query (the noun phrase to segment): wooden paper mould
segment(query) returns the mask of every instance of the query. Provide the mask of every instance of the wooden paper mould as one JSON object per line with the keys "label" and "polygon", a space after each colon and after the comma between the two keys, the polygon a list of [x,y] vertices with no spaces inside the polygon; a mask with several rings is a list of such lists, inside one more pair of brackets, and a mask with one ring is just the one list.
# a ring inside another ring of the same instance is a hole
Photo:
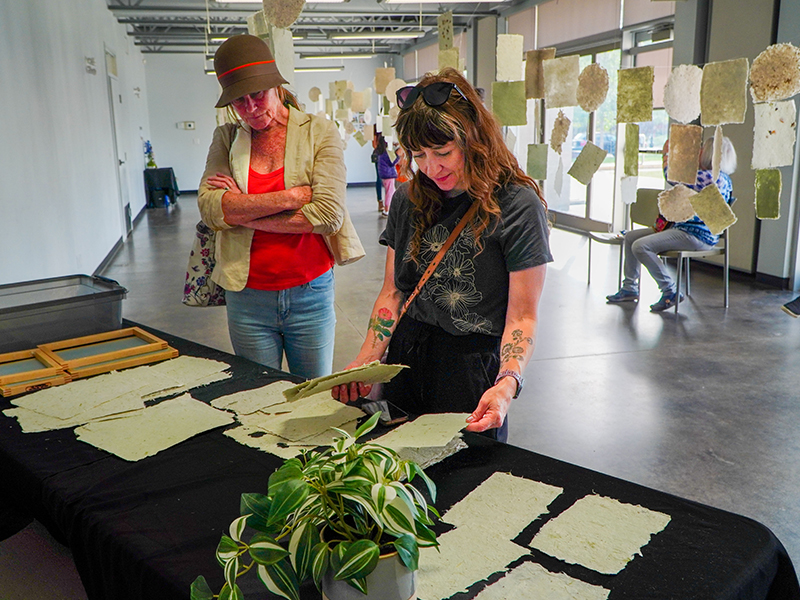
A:
{"label": "wooden paper mould", "polygon": [[27,392],[34,391],[71,382],[72,378],[60,364],[44,353],[37,349],[0,354],[0,394],[4,397],[12,396]]}

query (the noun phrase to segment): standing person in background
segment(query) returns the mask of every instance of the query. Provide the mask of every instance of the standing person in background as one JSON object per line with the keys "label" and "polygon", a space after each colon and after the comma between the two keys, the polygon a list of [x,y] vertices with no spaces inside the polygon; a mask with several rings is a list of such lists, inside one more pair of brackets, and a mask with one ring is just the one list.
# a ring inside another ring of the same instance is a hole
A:
{"label": "standing person in background", "polygon": [[397,156],[393,161],[389,156],[387,143],[383,135],[380,135],[375,151],[378,155],[378,160],[377,164],[379,176],[382,182],[384,194],[383,209],[380,213],[384,216],[388,216],[391,200],[395,190],[395,181],[397,177],[397,171],[395,167],[399,159]]}
{"label": "standing person in background", "polygon": [[405,153],[401,146],[396,142],[394,142],[393,147],[398,159],[395,166],[397,173],[396,185],[408,181],[408,178],[405,174],[405,168],[407,164]]}
{"label": "standing person in background", "polygon": [[[383,398],[411,414],[468,412],[467,429],[506,441],[508,407],[522,390],[524,370],[534,350],[540,297],[550,256],[546,210],[536,182],[525,174],[504,142],[498,120],[485,108],[473,86],[457,71],[449,67],[397,92],[399,115],[395,126],[400,144],[418,166],[410,181],[398,188],[380,244],[388,245],[383,286],[374,304],[365,341],[350,368],[380,359],[388,347],[387,363],[409,365],[383,386]],[[461,221],[466,224],[402,316],[401,309],[422,278],[425,271]],[[358,382],[334,387],[332,395],[345,403],[369,394],[372,386]]]}
{"label": "standing person in background", "polygon": [[341,138],[333,121],[298,111],[297,99],[281,85],[286,83],[277,68],[269,47],[259,37],[238,34],[224,42],[215,53],[214,65],[222,93],[215,107],[228,107],[235,121],[216,128],[198,193],[198,204],[203,221],[216,232],[216,265],[211,278],[226,290],[228,327],[235,354],[280,370],[284,354],[291,373],[311,378],[331,373],[335,327],[333,257],[326,235],[336,234],[338,248],[361,247],[356,236],[343,237],[349,218],[345,206],[346,177]]}
{"label": "standing person in background", "polygon": [[376,131],[374,134],[372,142],[373,147],[373,151],[371,155],[371,162],[375,165],[376,177],[376,191],[378,206],[378,213],[384,213],[384,204],[382,198],[382,191],[383,187],[378,164],[378,160],[379,154],[377,150],[378,146],[379,138],[383,138],[382,134]]}

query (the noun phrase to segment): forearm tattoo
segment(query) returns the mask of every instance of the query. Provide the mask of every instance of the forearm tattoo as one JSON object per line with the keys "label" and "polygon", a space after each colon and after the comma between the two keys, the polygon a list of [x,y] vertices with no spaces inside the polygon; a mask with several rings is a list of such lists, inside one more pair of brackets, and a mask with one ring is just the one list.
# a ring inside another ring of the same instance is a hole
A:
{"label": "forearm tattoo", "polygon": [[516,329],[511,332],[512,341],[503,345],[501,349],[501,365],[505,364],[512,359],[519,361],[523,359],[528,347],[533,345],[533,339],[530,337],[523,337],[523,333],[521,329]]}
{"label": "forearm tattoo", "polygon": [[394,325],[395,321],[390,310],[386,308],[380,308],[375,316],[370,318],[368,329],[374,333],[373,348],[377,343],[377,341],[382,341],[389,338],[392,334],[391,327]]}

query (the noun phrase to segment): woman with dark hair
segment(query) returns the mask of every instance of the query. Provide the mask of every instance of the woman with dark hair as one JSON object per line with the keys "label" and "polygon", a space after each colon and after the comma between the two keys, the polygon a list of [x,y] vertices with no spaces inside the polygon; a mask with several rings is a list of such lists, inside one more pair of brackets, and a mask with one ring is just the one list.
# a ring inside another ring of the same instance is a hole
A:
{"label": "woman with dark hair", "polygon": [[[374,305],[365,342],[351,367],[381,358],[388,346],[387,363],[409,365],[383,388],[383,398],[412,414],[466,411],[469,431],[484,432],[503,441],[507,436],[506,416],[512,400],[522,390],[522,375],[534,349],[539,304],[547,263],[551,261],[545,205],[536,183],[522,171],[503,140],[499,124],[483,104],[474,88],[454,69],[445,69],[438,75],[426,75],[418,85],[397,91],[399,115],[395,126],[401,148],[418,167],[396,191],[381,243],[388,246],[383,286]],[[400,309],[461,219],[474,209],[474,213],[403,315]],[[332,395],[345,403],[367,395],[371,387],[360,382],[336,387]]]}
{"label": "woman with dark hair", "polygon": [[216,265],[211,278],[225,289],[229,332],[236,354],[280,370],[284,356],[292,373],[311,378],[331,373],[335,327],[333,266],[335,257],[343,264],[364,255],[345,207],[346,178],[341,139],[334,123],[299,111],[297,101],[288,90],[267,44],[256,36],[240,35],[229,38],[215,53],[214,65],[222,91],[216,107],[227,107],[234,121],[216,128],[197,197],[203,221],[216,232]]}
{"label": "woman with dark hair", "polygon": [[387,216],[395,190],[395,181],[397,178],[397,171],[395,167],[399,159],[396,157],[393,161],[388,154],[388,145],[384,136],[379,135],[377,144],[375,150],[377,157],[377,164],[378,174],[383,186],[384,195],[383,206],[381,212],[382,216]]}

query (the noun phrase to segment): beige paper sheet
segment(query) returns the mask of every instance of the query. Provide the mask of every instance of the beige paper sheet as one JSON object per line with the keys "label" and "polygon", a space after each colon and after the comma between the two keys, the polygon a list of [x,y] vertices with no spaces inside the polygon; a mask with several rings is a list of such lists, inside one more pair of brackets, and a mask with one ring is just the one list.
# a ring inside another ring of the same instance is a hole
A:
{"label": "beige paper sheet", "polygon": [[544,96],[546,108],[572,107],[578,104],[577,96],[578,80],[580,73],[579,55],[571,55],[543,61],[542,65],[544,80]]}
{"label": "beige paper sheet", "polygon": [[747,106],[747,85],[749,66],[748,58],[741,58],[733,60],[709,63],[704,66],[701,88],[701,123],[705,126],[722,125],[730,123],[744,123]]}
{"label": "beige paper sheet", "polygon": [[378,361],[374,361],[370,363],[317,378],[295,385],[283,392],[284,397],[291,402],[325,391],[329,390],[338,385],[359,381],[367,383],[385,383],[389,381],[401,370],[408,367],[401,365],[391,365],[383,364]]}
{"label": "beige paper sheet", "polygon": [[508,600],[515,599],[538,600],[605,600],[608,596],[609,590],[573,578],[565,574],[551,572],[540,565],[532,562],[523,562],[498,581],[485,588],[473,600]]}
{"label": "beige paper sheet", "polygon": [[712,180],[716,182],[719,177],[721,166],[722,152],[724,135],[721,124],[715,127],[714,139],[712,149]]}
{"label": "beige paper sheet", "polygon": [[288,381],[277,381],[264,386],[253,389],[241,391],[212,400],[211,405],[218,409],[231,411],[237,414],[251,414],[286,402],[283,392],[297,385]]}
{"label": "beige paper sheet", "polygon": [[[225,430],[224,434],[243,445],[287,459],[297,456],[305,449],[311,449],[324,445],[330,445],[337,437],[341,437],[340,433],[333,430],[327,431],[297,442],[292,442],[256,427],[241,425],[241,426]],[[338,428],[353,434],[357,428],[357,421],[353,420],[338,426]]]}
{"label": "beige paper sheet", "polygon": [[531,177],[538,180],[545,180],[547,176],[548,144],[529,144],[528,148],[526,173]]}
{"label": "beige paper sheet", "polygon": [[403,460],[409,460],[414,462],[424,469],[445,459],[468,447],[462,438],[461,434],[459,434],[444,446],[440,447],[432,447],[414,448],[404,447],[399,449],[398,454]]}
{"label": "beige paper sheet", "polygon": [[794,100],[787,100],[780,102],[771,102],[754,105],[755,116],[754,131],[754,139],[751,166],[754,170],[773,168],[792,165],[794,158],[794,147],[796,139],[796,110]]}
{"label": "beige paper sheet", "polygon": [[439,49],[441,51],[447,50],[453,47],[454,32],[453,17],[453,11],[446,11],[437,16],[437,26]]}
{"label": "beige paper sheet", "polygon": [[620,181],[621,198],[623,203],[629,205],[635,202],[638,186],[638,176],[623,176]]}
{"label": "beige paper sheet", "polygon": [[205,431],[235,422],[234,417],[228,413],[213,408],[202,402],[195,400],[188,394],[119,417],[90,423],[77,428],[75,432],[79,440],[107,451],[129,461],[138,461],[175,445]]}
{"label": "beige paper sheet", "polygon": [[508,128],[506,131],[504,138],[504,142],[507,148],[513,153],[515,153],[515,149],[517,138],[512,129]]}
{"label": "beige paper sheet", "polygon": [[618,70],[617,99],[617,123],[638,122],[652,121],[654,68],[650,66],[645,66]]}
{"label": "beige paper sheet", "polygon": [[756,171],[755,178],[755,199],[756,215],[758,219],[767,220],[780,219],[780,200],[782,185],[782,177],[779,169],[761,169]]}
{"label": "beige paper sheet", "polygon": [[412,421],[403,424],[389,432],[375,439],[374,442],[397,451],[402,448],[444,447],[466,427],[466,419],[470,413],[438,413],[432,414],[420,415]]}
{"label": "beige paper sheet", "polygon": [[605,100],[609,89],[609,76],[607,70],[597,63],[591,63],[585,67],[579,76],[576,96],[578,105],[586,112],[591,112],[597,110]]}
{"label": "beige paper sheet", "polygon": [[701,111],[700,96],[703,74],[703,70],[695,65],[678,65],[671,72],[664,89],[664,106],[669,117],[680,123],[687,124],[699,117]]}
{"label": "beige paper sheet", "polygon": [[639,125],[636,123],[626,123],[625,128],[625,139],[623,169],[623,174],[627,176],[638,176],[639,168]]}
{"label": "beige paper sheet", "polygon": [[527,51],[525,54],[525,70],[526,92],[526,98],[531,99],[539,99],[544,98],[544,82],[543,61],[555,58],[555,48],[543,48],[543,49]]}
{"label": "beige paper sheet", "polygon": [[497,34],[496,53],[496,81],[520,81],[524,80],[523,69],[523,52],[524,36],[516,34]]}
{"label": "beige paper sheet", "polygon": [[492,110],[502,126],[527,125],[527,107],[525,95],[525,81],[497,82],[492,82]]}
{"label": "beige paper sheet", "polygon": [[568,174],[584,185],[588,185],[594,175],[602,164],[608,153],[588,140],[573,164],[569,169]]}
{"label": "beige paper sheet", "polygon": [[292,87],[294,85],[294,49],[291,29],[274,26],[270,26],[270,33],[269,44],[279,71]]}
{"label": "beige paper sheet", "polygon": [[[463,499],[454,505],[442,515],[442,520],[457,527],[470,529],[475,532],[483,531],[483,537],[494,537],[510,540],[514,538],[534,520],[547,512],[548,505],[563,492],[563,488],[552,486],[536,481],[498,472],[494,473]],[[491,515],[490,520],[485,517]]]}
{"label": "beige paper sheet", "polygon": [[353,91],[351,94],[351,103],[350,107],[353,112],[360,113],[365,111],[367,107],[365,101],[365,97],[363,92],[357,91]]}
{"label": "beige paper sheet", "polygon": [[669,190],[662,192],[658,195],[658,203],[659,211],[668,221],[675,222],[684,222],[689,220],[695,216],[695,211],[691,203],[691,198],[697,193],[680,183]]}
{"label": "beige paper sheet", "polygon": [[448,48],[448,49],[438,51],[438,68],[440,71],[446,68],[451,68],[459,70],[459,64],[460,56],[458,48]]}
{"label": "beige paper sheet", "polygon": [[310,89],[308,93],[309,99],[313,102],[318,102],[322,93],[319,87],[314,86]]}
{"label": "beige paper sheet", "polygon": [[262,0],[263,8],[265,16],[268,22],[280,28],[288,28],[294,23],[302,11],[305,4],[305,0]]}
{"label": "beige paper sheet", "polygon": [[652,536],[663,530],[671,520],[670,516],[635,505],[625,504],[613,499],[592,494],[580,499],[568,509],[544,525],[531,542],[531,547],[571,564],[578,564],[601,573],[612,575],[619,573],[650,540]]}
{"label": "beige paper sheet", "polygon": [[388,100],[392,103],[396,103],[396,95],[397,91],[407,85],[404,80],[399,78],[395,78],[386,85],[385,91],[385,95]]}
{"label": "beige paper sheet", "polygon": [[528,553],[526,549],[509,541],[493,536],[489,538],[470,528],[458,528],[438,536],[440,548],[421,548],[420,553],[417,594],[421,600],[442,600],[467,589],[474,583],[484,580],[494,573],[506,570],[507,565]]}
{"label": "beige paper sheet", "polygon": [[[345,92],[348,88],[348,80],[337,80],[333,82],[333,98],[341,103],[344,99]],[[344,108],[344,104],[340,104],[338,108]]]}
{"label": "beige paper sheet", "polygon": [[779,43],[768,47],[755,58],[749,73],[751,97],[755,103],[781,101],[800,93],[800,49],[790,43]]}
{"label": "beige paper sheet", "polygon": [[[561,154],[563,144],[566,140],[571,122],[569,118],[564,115],[563,111],[559,111],[554,123],[551,133],[550,140],[550,146],[556,153]],[[561,179],[557,175],[557,181]]]}
{"label": "beige paper sheet", "polygon": [[669,136],[668,161],[667,176],[668,181],[690,184],[694,184],[697,179],[697,171],[699,167],[699,158],[702,141],[702,127],[695,125],[671,124]]}
{"label": "beige paper sheet", "polygon": [[707,226],[713,235],[718,235],[737,221],[737,218],[719,191],[715,184],[706,187],[691,198],[691,203],[697,215]]}
{"label": "beige paper sheet", "polygon": [[395,67],[386,67],[384,68],[376,68],[375,73],[375,89],[378,94],[384,94],[386,86],[389,82],[395,79]]}

